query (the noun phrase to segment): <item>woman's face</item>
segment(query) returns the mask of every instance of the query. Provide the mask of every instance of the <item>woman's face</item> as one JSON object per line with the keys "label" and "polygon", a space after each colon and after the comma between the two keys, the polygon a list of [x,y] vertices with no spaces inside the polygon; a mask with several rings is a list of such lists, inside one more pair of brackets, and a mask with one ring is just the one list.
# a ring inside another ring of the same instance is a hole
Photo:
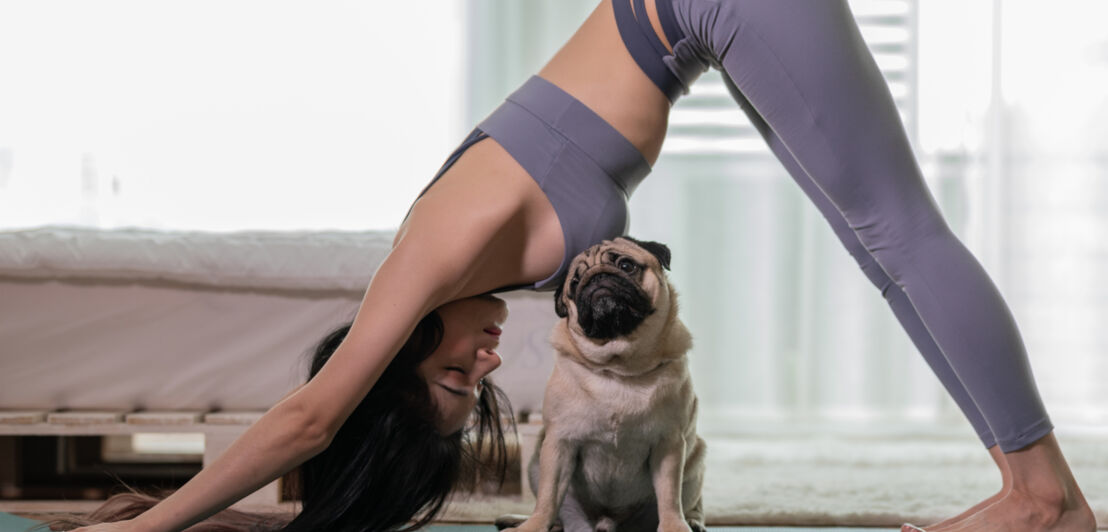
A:
{"label": "woman's face", "polygon": [[484,377],[501,365],[501,358],[495,350],[499,344],[501,328],[508,316],[507,305],[503,300],[491,295],[482,295],[454,301],[435,309],[443,323],[443,335],[441,344],[418,366],[418,373],[427,383],[441,417],[439,431],[443,434],[451,434],[462,429],[475,408]]}

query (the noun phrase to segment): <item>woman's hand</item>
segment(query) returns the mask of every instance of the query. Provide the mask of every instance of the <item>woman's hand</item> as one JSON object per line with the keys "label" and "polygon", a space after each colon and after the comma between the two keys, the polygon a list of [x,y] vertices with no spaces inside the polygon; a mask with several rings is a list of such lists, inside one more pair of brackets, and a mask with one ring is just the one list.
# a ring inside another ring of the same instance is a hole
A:
{"label": "woman's hand", "polygon": [[102,523],[75,529],[71,532],[132,532],[135,530],[132,519],[112,522]]}

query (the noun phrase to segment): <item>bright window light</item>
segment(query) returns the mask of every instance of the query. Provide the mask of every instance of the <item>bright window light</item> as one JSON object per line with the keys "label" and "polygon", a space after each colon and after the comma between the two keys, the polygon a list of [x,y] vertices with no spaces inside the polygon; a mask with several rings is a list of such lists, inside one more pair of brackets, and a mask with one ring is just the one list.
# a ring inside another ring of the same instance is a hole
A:
{"label": "bright window light", "polygon": [[409,205],[463,136],[464,3],[445,0],[422,2],[304,2],[245,0],[164,3],[127,0],[71,1],[0,3],[0,220],[0,228],[55,224],[107,227],[127,226],[214,231],[249,229],[378,229],[398,226]]}

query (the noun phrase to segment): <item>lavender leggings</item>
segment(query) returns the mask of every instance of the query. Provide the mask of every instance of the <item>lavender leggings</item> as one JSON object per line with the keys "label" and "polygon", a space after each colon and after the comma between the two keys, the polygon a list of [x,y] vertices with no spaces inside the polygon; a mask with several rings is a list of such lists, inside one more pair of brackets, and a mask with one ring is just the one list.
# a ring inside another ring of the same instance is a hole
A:
{"label": "lavender leggings", "polygon": [[1019,450],[1048,434],[1053,428],[1040,398],[1017,326],[1002,296],[978,261],[949,229],[924,182],[887,85],[865,45],[845,0],[657,0],[660,16],[673,18],[678,29],[672,55],[661,55],[663,65],[685,88],[710,66],[722,70],[731,93],[796,182],[817,207],[873,284],[878,287],[912,340],[971,423],[987,448],[997,443],[1004,452]]}

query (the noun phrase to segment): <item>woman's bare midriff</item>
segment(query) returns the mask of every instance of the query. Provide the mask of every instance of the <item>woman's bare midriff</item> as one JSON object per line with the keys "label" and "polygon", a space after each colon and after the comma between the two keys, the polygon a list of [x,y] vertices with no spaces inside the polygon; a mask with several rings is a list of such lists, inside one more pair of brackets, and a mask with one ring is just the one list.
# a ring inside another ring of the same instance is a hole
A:
{"label": "woman's bare midriff", "polygon": [[[670,104],[667,98],[641,69],[627,50],[619,34],[610,0],[603,0],[573,36],[539,72],[539,76],[553,83],[583,103],[615,128],[641,152],[652,167],[660,152],[667,125]],[[647,12],[664,44],[668,45],[658,20],[654,0],[646,0]]]}
{"label": "woman's bare midriff", "polygon": [[[435,231],[469,227],[486,229],[464,232],[473,247],[479,247],[480,264],[476,264],[456,297],[466,297],[510,285],[533,283],[551,276],[560,264],[564,253],[563,233],[553,207],[534,179],[492,138],[486,138],[472,145],[416,203],[409,217],[400,227],[396,238],[420,238],[414,227]],[[656,161],[665,135],[670,102],[642,71],[627,51],[617,29],[610,0],[602,0],[573,36],[538,73],[589,107],[631,142],[651,165]],[[660,34],[653,0],[646,0],[647,11]]]}

